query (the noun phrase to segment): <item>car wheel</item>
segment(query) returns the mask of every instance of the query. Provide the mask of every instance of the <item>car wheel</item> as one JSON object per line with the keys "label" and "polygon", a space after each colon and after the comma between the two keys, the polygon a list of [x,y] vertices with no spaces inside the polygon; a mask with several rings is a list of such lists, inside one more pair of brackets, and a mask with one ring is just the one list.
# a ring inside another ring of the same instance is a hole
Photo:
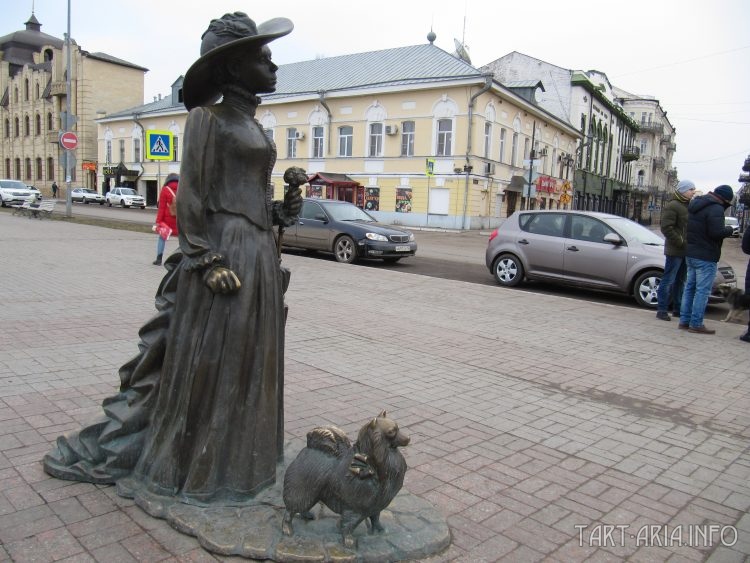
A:
{"label": "car wheel", "polygon": [[649,308],[657,308],[657,293],[662,274],[662,272],[655,270],[651,270],[640,274],[636,279],[633,286],[633,292],[636,302],[641,306]]}
{"label": "car wheel", "polygon": [[401,258],[402,257],[387,257],[382,260],[386,263],[394,263],[398,262]]}
{"label": "car wheel", "polygon": [[128,207],[127,205],[126,207],[125,200],[121,200],[120,205],[124,208]]}
{"label": "car wheel", "polygon": [[106,202],[109,207],[112,207],[112,204],[110,200],[107,200]]}
{"label": "car wheel", "polygon": [[89,204],[89,200],[86,198],[85,197],[82,201],[82,203],[87,204]]}
{"label": "car wheel", "polygon": [[142,210],[146,208],[146,206],[144,205],[140,207]]}
{"label": "car wheel", "polygon": [[334,245],[334,254],[337,261],[341,263],[352,263],[356,257],[356,250],[353,239],[351,237],[344,235],[337,239]]}
{"label": "car wheel", "polygon": [[100,201],[99,203],[100,205],[104,205],[105,202],[104,201]]}
{"label": "car wheel", "polygon": [[501,254],[495,261],[493,265],[493,274],[498,283],[505,287],[514,287],[520,284],[524,278],[524,269],[519,259],[515,256],[511,254]]}

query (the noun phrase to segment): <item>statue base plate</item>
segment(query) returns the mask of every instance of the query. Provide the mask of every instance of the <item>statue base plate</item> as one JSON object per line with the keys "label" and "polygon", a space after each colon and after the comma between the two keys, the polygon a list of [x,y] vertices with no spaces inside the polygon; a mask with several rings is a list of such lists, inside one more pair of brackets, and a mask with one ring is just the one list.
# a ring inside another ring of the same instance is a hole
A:
{"label": "statue base plate", "polygon": [[294,447],[288,443],[285,449],[285,462],[278,465],[276,483],[259,494],[250,502],[241,506],[199,506],[182,503],[171,497],[158,496],[134,487],[130,479],[123,479],[117,482],[117,491],[120,496],[134,499],[135,503],[151,516],[164,519],[176,530],[195,537],[203,548],[210,552],[222,555],[287,562],[378,562],[425,558],[440,552],[449,546],[451,540],[448,525],[444,518],[431,504],[411,494],[403,488],[386,510],[382,511],[380,521],[386,532],[370,534],[364,522],[355,530],[356,550],[343,547],[338,526],[340,516],[319,503],[313,510],[315,520],[294,519],[294,536],[284,536],[281,531],[284,506],[282,498],[283,478],[287,463],[295,458],[302,445]]}

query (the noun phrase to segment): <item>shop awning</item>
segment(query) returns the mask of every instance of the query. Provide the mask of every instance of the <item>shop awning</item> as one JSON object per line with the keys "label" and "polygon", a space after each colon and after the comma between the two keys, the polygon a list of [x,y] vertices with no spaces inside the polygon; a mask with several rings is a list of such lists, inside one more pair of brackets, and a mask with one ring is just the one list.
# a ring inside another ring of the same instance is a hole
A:
{"label": "shop awning", "polygon": [[318,172],[308,177],[308,183],[311,185],[324,185],[338,187],[359,187],[362,185],[353,180],[345,174],[333,173],[322,173]]}

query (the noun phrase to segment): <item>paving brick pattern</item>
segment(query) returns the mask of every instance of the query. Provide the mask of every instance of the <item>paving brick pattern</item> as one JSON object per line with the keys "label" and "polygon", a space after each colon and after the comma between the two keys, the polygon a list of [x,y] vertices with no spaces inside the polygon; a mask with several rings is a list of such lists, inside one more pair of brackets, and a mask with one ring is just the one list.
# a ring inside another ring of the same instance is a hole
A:
{"label": "paving brick pattern", "polygon": [[[284,262],[292,271],[286,353],[286,427],[290,438],[300,438],[315,425],[334,423],[353,435],[363,422],[385,408],[413,439],[404,451],[409,467],[405,487],[435,505],[448,518],[453,540],[451,548],[429,561],[750,561],[750,347],[737,339],[741,326],[708,321],[716,336],[693,335],[653,319],[653,312],[363,267],[340,265],[330,260],[285,254]],[[164,270],[150,265],[155,249],[154,236],[58,221],[32,221],[0,212],[0,288],[5,296],[0,312],[0,561],[216,561],[194,541],[152,518],[108,487],[54,480],[42,472],[40,461],[58,435],[78,427],[100,414],[100,402],[118,387],[117,368],[136,353],[137,330],[153,313],[153,294]],[[725,542],[695,536],[710,525],[724,527]],[[681,531],[682,543],[669,535]]]}

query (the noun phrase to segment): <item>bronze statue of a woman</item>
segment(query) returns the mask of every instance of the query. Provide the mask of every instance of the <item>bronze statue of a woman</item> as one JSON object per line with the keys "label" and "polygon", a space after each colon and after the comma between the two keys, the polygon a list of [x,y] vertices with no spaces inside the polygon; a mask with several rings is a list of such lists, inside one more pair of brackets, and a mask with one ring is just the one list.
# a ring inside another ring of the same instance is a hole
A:
{"label": "bronze statue of a woman", "polygon": [[202,39],[201,56],[186,73],[183,86],[184,102],[189,111],[185,129],[177,211],[180,250],[167,261],[168,272],[156,297],[160,313],[141,330],[141,353],[120,370],[122,383],[119,395],[104,401],[105,418],[73,435],[59,438],[56,448],[44,458],[45,471],[57,477],[109,484],[125,477],[138,489],[195,504],[241,504],[275,481],[276,465],[283,453],[283,418],[284,291],[288,280],[279,264],[273,227],[295,222],[302,203],[300,188],[292,185],[282,201],[272,201],[271,175],[275,161],[275,147],[253,116],[260,101],[256,94],[275,91],[277,69],[267,43],[292,31],[292,22],[281,17],[257,26],[245,13],[237,12],[212,21]]}

